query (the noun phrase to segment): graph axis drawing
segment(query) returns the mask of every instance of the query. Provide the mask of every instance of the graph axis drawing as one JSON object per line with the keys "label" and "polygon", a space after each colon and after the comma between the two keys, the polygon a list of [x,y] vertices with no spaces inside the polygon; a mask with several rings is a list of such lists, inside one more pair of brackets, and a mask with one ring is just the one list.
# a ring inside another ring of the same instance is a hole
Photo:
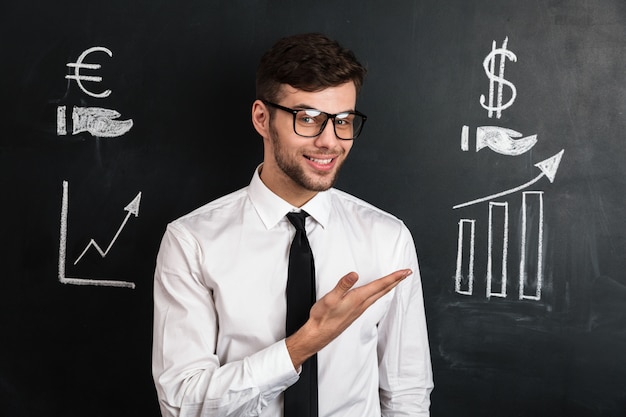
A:
{"label": "graph axis drawing", "polygon": [[[61,283],[66,284],[88,286],[86,285],[97,286],[102,286],[135,289],[135,282],[106,279],[97,279],[73,277],[68,277],[66,272],[67,244],[69,200],[69,186],[67,181],[63,181],[63,191],[60,224],[59,259],[58,264],[58,278]],[[92,239],[83,252],[74,264],[76,264],[90,247],[94,247],[104,258],[121,232],[131,214],[138,215],[138,209],[141,193],[124,209],[129,213],[105,251],[100,248],[96,242]]]}

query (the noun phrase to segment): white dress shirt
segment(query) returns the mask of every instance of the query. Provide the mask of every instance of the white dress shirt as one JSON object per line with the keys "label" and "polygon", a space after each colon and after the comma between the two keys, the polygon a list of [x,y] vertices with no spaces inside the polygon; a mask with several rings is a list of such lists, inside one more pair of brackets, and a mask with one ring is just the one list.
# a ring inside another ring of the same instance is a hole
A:
{"label": "white dress shirt", "polygon": [[[285,345],[286,286],[289,246],[296,230],[284,215],[296,209],[273,193],[261,182],[257,169],[249,186],[212,202],[169,224],[162,241],[155,272],[154,303],[153,375],[163,416],[201,417],[214,416],[282,416],[282,392],[299,379]],[[358,287],[399,269],[411,268],[413,273],[393,290],[375,303],[343,333],[318,353],[319,417],[428,416],[433,383],[420,277],[414,245],[410,232],[400,220],[344,192],[331,189],[320,193],[301,208],[311,214],[306,220],[307,235],[314,255],[318,299],[333,289],[341,277],[351,271],[359,273]]]}

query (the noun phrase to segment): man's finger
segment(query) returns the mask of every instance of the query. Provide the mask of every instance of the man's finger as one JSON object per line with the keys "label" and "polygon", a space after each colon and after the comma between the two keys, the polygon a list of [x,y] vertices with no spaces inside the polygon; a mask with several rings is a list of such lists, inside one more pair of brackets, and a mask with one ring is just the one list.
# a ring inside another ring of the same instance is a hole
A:
{"label": "man's finger", "polygon": [[358,279],[358,274],[355,272],[350,272],[341,278],[335,288],[335,290],[339,291],[342,295],[351,289]]}
{"label": "man's finger", "polygon": [[362,292],[363,299],[368,299],[374,297],[374,300],[381,297],[390,291],[400,282],[413,273],[410,269],[396,271],[386,276],[373,281],[368,284],[356,289]]}

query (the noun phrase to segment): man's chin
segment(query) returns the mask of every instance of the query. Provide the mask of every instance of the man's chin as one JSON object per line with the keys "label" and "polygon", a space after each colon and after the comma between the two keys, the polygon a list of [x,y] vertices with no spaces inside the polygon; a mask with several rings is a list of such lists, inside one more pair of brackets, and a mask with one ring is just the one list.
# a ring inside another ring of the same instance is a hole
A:
{"label": "man's chin", "polygon": [[325,191],[333,187],[335,183],[337,178],[337,174],[333,172],[333,174],[329,176],[325,176],[321,178],[312,178],[310,177],[300,183],[300,185],[310,191],[319,192]]}

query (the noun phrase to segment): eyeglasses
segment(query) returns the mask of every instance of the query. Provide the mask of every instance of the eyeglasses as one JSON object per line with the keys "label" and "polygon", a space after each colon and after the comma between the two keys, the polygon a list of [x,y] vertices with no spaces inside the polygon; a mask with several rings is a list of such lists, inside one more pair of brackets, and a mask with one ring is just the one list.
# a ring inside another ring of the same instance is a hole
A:
{"label": "eyeglasses", "polygon": [[293,109],[263,100],[265,104],[292,114],[294,132],[300,136],[310,138],[319,136],[326,126],[329,119],[333,121],[334,132],[337,138],[344,140],[352,140],[359,136],[367,117],[363,114],[357,111],[348,111],[336,114],[332,114],[314,109]]}

